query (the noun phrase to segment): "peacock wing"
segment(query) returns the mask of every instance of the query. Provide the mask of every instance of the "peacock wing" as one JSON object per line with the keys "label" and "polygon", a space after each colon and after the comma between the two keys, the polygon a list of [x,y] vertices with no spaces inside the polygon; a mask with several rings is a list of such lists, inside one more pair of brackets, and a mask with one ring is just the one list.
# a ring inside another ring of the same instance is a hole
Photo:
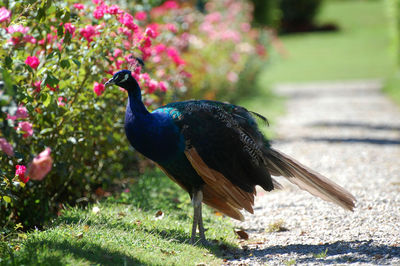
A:
{"label": "peacock wing", "polygon": [[253,209],[255,190],[255,185],[259,185],[268,191],[273,189],[273,182],[263,163],[261,147],[265,145],[265,141],[258,129],[252,115],[243,108],[234,105],[208,101],[190,101],[167,105],[167,108],[178,110],[175,122],[179,127],[186,141],[185,155],[199,175],[204,180],[205,184],[203,188],[204,202],[216,208],[224,202],[229,205],[230,216],[239,219],[243,218],[236,211],[243,208],[252,213]]}

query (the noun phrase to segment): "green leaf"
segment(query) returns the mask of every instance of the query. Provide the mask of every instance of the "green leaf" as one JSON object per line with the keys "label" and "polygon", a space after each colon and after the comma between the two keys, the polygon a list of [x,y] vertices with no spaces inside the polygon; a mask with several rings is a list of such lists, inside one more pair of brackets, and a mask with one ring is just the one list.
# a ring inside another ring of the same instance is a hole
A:
{"label": "green leaf", "polygon": [[12,58],[10,56],[6,56],[5,59],[5,64],[6,68],[11,69],[12,69]]}
{"label": "green leaf", "polygon": [[72,59],[72,60],[79,68],[81,65],[80,61],[79,61],[76,59]]}
{"label": "green leaf", "polygon": [[44,134],[48,133],[54,130],[52,129],[54,128],[47,128],[42,130],[41,130],[39,134],[41,135]]}
{"label": "green leaf", "polygon": [[71,42],[71,33],[70,35],[69,31],[65,31],[64,43],[66,44],[70,44]]}
{"label": "green leaf", "polygon": [[11,198],[8,196],[3,196],[4,201],[8,202],[6,203],[11,203]]}
{"label": "green leaf", "polygon": [[49,84],[51,87],[55,87],[59,82],[59,80],[53,75],[49,72],[48,71],[45,79],[45,84]]}
{"label": "green leaf", "polygon": [[6,91],[8,95],[13,96],[15,95],[15,90],[13,86],[13,81],[10,74],[9,73],[6,69],[3,69],[2,72],[2,78],[4,82],[4,86]]}
{"label": "green leaf", "polygon": [[61,60],[60,65],[62,68],[69,68],[70,67],[70,63],[69,60],[65,59],[63,60]]}
{"label": "green leaf", "polygon": [[64,29],[63,25],[59,25],[57,28],[57,33],[58,37],[61,37],[59,38],[63,37],[64,33]]}
{"label": "green leaf", "polygon": [[61,18],[63,22],[64,23],[65,23],[69,22],[70,18],[70,11],[68,7],[66,5],[65,10],[63,16]]}
{"label": "green leaf", "polygon": [[48,95],[48,96],[43,103],[44,106],[47,107],[48,107],[51,102],[51,101],[53,97],[50,95]]}

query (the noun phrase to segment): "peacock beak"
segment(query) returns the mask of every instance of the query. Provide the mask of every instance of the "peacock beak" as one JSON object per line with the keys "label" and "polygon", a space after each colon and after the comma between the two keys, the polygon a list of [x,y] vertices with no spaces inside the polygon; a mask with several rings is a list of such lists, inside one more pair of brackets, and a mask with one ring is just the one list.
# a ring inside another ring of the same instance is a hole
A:
{"label": "peacock beak", "polygon": [[103,85],[108,86],[114,84],[115,84],[114,77],[110,79]]}

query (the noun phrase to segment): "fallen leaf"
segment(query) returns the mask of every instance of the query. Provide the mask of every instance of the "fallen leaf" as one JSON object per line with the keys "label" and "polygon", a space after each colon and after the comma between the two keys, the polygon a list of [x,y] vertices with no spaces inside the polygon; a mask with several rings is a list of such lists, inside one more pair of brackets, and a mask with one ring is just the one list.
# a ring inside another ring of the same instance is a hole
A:
{"label": "fallen leaf", "polygon": [[81,232],[79,233],[78,233],[75,237],[79,239],[82,239],[83,237],[83,233]]}
{"label": "fallen leaf", "polygon": [[164,213],[160,210],[156,212],[155,216],[156,220],[162,219],[164,217]]}
{"label": "fallen leaf", "polygon": [[99,187],[95,190],[95,194],[100,197],[103,197],[105,193],[105,191],[100,187]]}
{"label": "fallen leaf", "polygon": [[238,238],[248,240],[249,238],[248,232],[247,234],[244,230],[238,230],[234,232],[240,237]]}
{"label": "fallen leaf", "polygon": [[119,216],[121,218],[126,216],[127,214],[124,212],[119,212],[118,214],[118,218]]}
{"label": "fallen leaf", "polygon": [[88,225],[84,225],[84,228],[83,228],[86,233],[89,229],[91,227]]}
{"label": "fallen leaf", "polygon": [[161,249],[160,250],[163,254],[170,255],[174,255],[175,253],[175,251],[169,251]]}

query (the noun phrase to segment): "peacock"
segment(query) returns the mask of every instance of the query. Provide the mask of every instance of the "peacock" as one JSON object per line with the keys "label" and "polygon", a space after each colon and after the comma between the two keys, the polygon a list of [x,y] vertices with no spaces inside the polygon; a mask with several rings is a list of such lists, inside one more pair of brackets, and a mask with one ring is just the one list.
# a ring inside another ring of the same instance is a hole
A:
{"label": "peacock", "polygon": [[238,220],[244,220],[241,210],[253,213],[254,199],[256,193],[255,186],[259,184],[265,191],[282,188],[280,184],[270,176],[282,176],[313,195],[352,211],[355,206],[355,197],[343,188],[322,175],[308,168],[289,156],[273,148],[258,128],[257,120],[267,120],[261,115],[247,110],[243,107],[227,103],[207,100],[193,100],[170,103],[149,113],[142,101],[140,86],[129,70],[121,70],[105,83],[105,85],[114,84],[128,91],[128,100],[125,118],[125,130],[127,138],[132,146],[138,151],[156,163],[165,174],[182,188],[189,193],[194,210],[191,238],[189,243],[196,244],[197,227],[201,244],[207,244],[202,217],[202,202],[224,214]]}

